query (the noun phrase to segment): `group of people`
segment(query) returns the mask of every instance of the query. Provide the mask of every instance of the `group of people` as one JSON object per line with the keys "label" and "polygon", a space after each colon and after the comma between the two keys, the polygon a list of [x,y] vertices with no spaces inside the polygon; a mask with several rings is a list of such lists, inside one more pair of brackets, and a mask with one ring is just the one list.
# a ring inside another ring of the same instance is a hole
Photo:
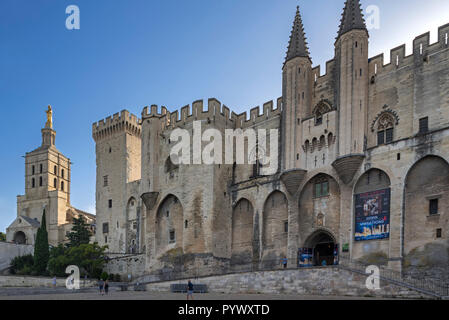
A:
{"label": "group of people", "polygon": [[98,283],[99,287],[99,294],[104,295],[104,294],[108,295],[109,285],[109,280],[103,281],[101,278]]}

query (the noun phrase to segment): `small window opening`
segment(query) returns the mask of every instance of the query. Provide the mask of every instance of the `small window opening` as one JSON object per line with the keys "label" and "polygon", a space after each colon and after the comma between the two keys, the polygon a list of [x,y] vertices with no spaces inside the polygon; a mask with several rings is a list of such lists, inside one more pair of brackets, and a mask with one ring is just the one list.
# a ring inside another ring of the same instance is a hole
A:
{"label": "small window opening", "polygon": [[399,66],[399,55],[397,55],[396,58],[396,66]]}
{"label": "small window opening", "polygon": [[429,128],[428,123],[428,117],[424,117],[426,118],[421,118],[419,121],[419,133],[424,133],[428,132]]}
{"label": "small window opening", "polygon": [[436,230],[436,238],[442,238],[442,229],[440,228]]}
{"label": "small window opening", "polygon": [[284,232],[287,233],[288,233],[288,221],[285,221],[284,224]]}
{"label": "small window opening", "polygon": [[397,153],[397,159],[398,161],[401,160],[401,154],[399,153]]}
{"label": "small window opening", "polygon": [[170,230],[169,235],[169,239],[170,243],[174,243],[175,241],[175,230]]}
{"label": "small window opening", "polygon": [[424,54],[423,53],[423,45],[421,42],[419,49],[420,55]]}
{"label": "small window opening", "polygon": [[429,214],[432,215],[437,215],[438,213],[438,199],[432,199],[430,200],[429,201]]}

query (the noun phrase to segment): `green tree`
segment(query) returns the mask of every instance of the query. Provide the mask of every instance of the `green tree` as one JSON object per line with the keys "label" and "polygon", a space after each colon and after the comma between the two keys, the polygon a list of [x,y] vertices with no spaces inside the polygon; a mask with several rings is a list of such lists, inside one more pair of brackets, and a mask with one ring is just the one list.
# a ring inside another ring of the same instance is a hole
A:
{"label": "green tree", "polygon": [[47,269],[47,265],[49,260],[49,253],[48,234],[46,228],[46,220],[45,209],[44,209],[40,227],[37,232],[35,245],[34,250],[34,272],[40,275],[44,275]]}
{"label": "green tree", "polygon": [[0,242],[6,242],[6,234],[2,232],[0,232]]}
{"label": "green tree", "polygon": [[69,242],[68,246],[71,247],[76,247],[81,245],[82,244],[88,244],[90,239],[91,233],[88,228],[88,226],[85,222],[85,221],[82,215],[78,218],[74,217],[73,220],[73,226],[71,231],[68,235]]}
{"label": "green tree", "polygon": [[48,264],[48,268],[51,275],[61,276],[65,276],[65,268],[70,265],[77,265],[80,269],[81,273],[87,273],[92,278],[99,278],[102,272],[103,267],[105,263],[105,258],[104,253],[107,247],[108,246],[101,247],[96,243],[92,244],[84,244],[74,247],[64,247],[60,245],[51,249],[50,254],[50,259]]}

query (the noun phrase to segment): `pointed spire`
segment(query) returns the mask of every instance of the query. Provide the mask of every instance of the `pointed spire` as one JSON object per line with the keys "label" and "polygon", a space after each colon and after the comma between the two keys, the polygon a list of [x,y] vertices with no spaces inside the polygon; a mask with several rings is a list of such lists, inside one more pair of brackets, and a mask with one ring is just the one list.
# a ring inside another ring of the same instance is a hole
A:
{"label": "pointed spire", "polygon": [[297,10],[291,34],[286,58],[286,62],[291,59],[298,57],[306,57],[310,59],[310,55],[306,39],[303,25],[299,9],[299,6],[297,6]]}
{"label": "pointed spire", "polygon": [[346,0],[344,11],[343,11],[339,30],[337,39],[341,37],[344,34],[352,30],[356,29],[363,30],[367,30],[364,18],[361,7],[360,0]]}

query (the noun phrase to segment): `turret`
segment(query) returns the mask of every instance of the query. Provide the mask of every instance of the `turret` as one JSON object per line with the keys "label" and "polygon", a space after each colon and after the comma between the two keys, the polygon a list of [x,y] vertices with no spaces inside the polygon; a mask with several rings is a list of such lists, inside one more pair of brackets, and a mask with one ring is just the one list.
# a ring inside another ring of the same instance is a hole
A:
{"label": "turret", "polygon": [[301,150],[302,141],[301,124],[302,119],[310,115],[311,111],[312,87],[313,82],[312,75],[312,63],[307,44],[299,7],[297,9],[291,34],[286,59],[283,68],[283,165],[283,169],[288,170],[298,168],[300,164]]}
{"label": "turret", "polygon": [[338,157],[334,164],[334,166],[344,182],[349,183],[363,160],[363,154],[365,147],[365,140],[367,124],[368,82],[368,33],[362,12],[359,0],[347,0],[345,5],[337,38],[335,44],[335,72],[336,76],[335,95],[335,103],[338,109],[339,125],[338,140]]}

